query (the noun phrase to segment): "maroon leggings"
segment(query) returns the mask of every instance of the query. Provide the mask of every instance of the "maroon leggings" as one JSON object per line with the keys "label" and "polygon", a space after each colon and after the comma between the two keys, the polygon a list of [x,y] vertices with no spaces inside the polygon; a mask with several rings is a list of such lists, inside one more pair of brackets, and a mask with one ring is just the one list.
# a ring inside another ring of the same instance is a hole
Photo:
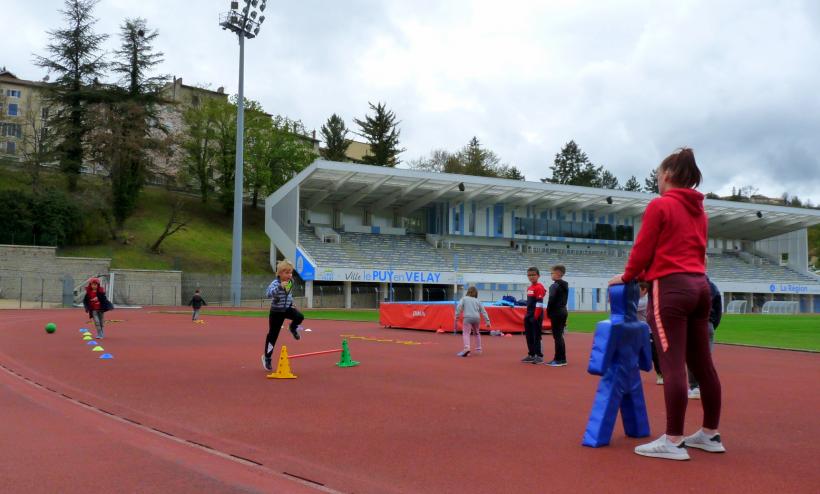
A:
{"label": "maroon leggings", "polygon": [[667,415],[666,435],[683,436],[686,409],[688,401],[688,379],[686,366],[692,371],[700,384],[702,405],[704,411],[703,428],[718,429],[721,406],[721,385],[712,361],[707,324],[710,311],[710,291],[705,275],[678,272],[653,281],[647,309],[647,320],[652,330],[664,380],[664,392]]}

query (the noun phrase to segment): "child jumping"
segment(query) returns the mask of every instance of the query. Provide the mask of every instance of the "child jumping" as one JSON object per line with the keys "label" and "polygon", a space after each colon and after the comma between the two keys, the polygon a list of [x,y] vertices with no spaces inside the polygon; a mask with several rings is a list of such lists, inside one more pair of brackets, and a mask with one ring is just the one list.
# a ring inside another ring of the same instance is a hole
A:
{"label": "child jumping", "polygon": [[193,310],[192,319],[194,321],[198,320],[200,310],[203,305],[208,305],[206,301],[201,297],[199,289],[196,289],[194,294],[188,305],[192,307]]}
{"label": "child jumping", "polygon": [[[637,307],[637,317],[639,321],[647,322],[647,313],[649,283],[641,281],[643,282],[639,282],[640,294],[640,298]],[[650,341],[652,352],[652,358],[654,369],[656,373],[656,385],[664,385],[663,377],[659,363],[658,354],[654,341],[654,337],[650,327],[649,332]]]}
{"label": "child jumping", "polygon": [[543,363],[543,354],[541,348],[541,339],[543,315],[543,301],[546,291],[543,285],[539,283],[540,273],[537,267],[530,267],[527,271],[527,277],[531,284],[528,288],[527,293],[527,305],[526,314],[524,318],[524,331],[527,343],[528,351],[528,355],[520,361],[524,363],[538,364]]}
{"label": "child jumping", "polygon": [[462,312],[464,313],[462,328],[464,349],[456,355],[462,357],[466,357],[470,354],[471,348],[471,334],[475,333],[476,339],[476,352],[481,354],[482,348],[480,334],[480,317],[484,317],[487,327],[490,327],[490,320],[486,310],[478,299],[478,293],[475,286],[471,286],[458,304],[455,315],[456,321]]}
{"label": "child jumping", "polygon": [[266,291],[266,298],[272,299],[269,315],[269,330],[265,343],[265,352],[262,358],[263,368],[268,371],[272,371],[272,354],[282,326],[285,319],[290,319],[290,331],[296,340],[300,339],[299,331],[304,318],[303,314],[293,307],[293,298],[291,292],[292,288],[293,264],[287,260],[277,262],[277,275]]}
{"label": "child jumping", "polygon": [[551,278],[553,282],[549,289],[549,295],[547,307],[547,314],[550,319],[552,335],[554,339],[555,351],[553,360],[546,364],[552,367],[567,366],[566,352],[564,338],[564,332],[568,316],[567,309],[567,304],[569,292],[569,285],[563,278],[566,272],[566,268],[562,265],[554,265],[551,271]]}
{"label": "child jumping", "polygon": [[104,313],[114,308],[112,303],[108,299],[105,293],[105,289],[101,284],[99,278],[90,278],[86,289],[86,293],[83,299],[83,305],[85,310],[93,321],[95,325],[97,333],[97,339],[103,339],[104,335]]}

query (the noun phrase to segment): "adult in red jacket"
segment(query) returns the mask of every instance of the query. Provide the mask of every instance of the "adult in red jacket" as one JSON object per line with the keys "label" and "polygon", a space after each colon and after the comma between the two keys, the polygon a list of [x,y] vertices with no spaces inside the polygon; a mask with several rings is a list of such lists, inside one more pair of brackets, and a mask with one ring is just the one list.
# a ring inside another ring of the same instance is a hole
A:
{"label": "adult in red jacket", "polygon": [[[637,279],[649,282],[651,286],[646,318],[652,330],[664,378],[664,393],[667,416],[666,433],[655,441],[634,448],[639,455],[678,460],[690,459],[686,447],[693,447],[712,452],[725,452],[718,430],[721,406],[721,385],[712,361],[707,328],[711,304],[710,290],[705,273],[705,259],[707,239],[707,217],[703,207],[704,195],[693,189],[700,184],[702,177],[692,150],[684,148],[664,159],[658,169],[659,197],[650,202],[644,214],[642,224],[623,274],[613,277],[609,284],[626,283]],[[683,436],[685,414],[688,400],[687,365],[700,382],[704,416],[702,429],[690,436]]]}

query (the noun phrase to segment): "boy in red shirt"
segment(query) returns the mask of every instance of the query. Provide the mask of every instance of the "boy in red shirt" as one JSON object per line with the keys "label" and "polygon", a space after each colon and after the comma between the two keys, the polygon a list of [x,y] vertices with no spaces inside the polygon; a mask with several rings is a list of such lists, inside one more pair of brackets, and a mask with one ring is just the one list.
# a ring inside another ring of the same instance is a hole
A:
{"label": "boy in red shirt", "polygon": [[541,347],[541,332],[543,317],[543,301],[546,291],[543,285],[539,283],[540,273],[537,267],[530,267],[527,271],[527,276],[531,284],[528,288],[527,293],[527,310],[524,320],[524,331],[527,343],[528,355],[520,361],[524,363],[539,364],[543,363],[543,355]]}

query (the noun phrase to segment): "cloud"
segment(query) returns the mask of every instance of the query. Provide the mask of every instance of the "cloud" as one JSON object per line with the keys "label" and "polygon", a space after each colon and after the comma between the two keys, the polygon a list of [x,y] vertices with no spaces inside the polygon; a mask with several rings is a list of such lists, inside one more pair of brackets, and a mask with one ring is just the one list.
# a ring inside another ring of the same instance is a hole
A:
{"label": "cloud", "polygon": [[[726,193],[734,186],[754,185],[767,195],[778,196],[785,191],[820,203],[820,109],[820,3],[809,0],[707,2],[703,0],[663,3],[641,0],[615,2],[442,0],[401,1],[353,0],[345,3],[310,0],[287,3],[269,2],[261,35],[246,44],[246,96],[261,101],[268,111],[302,119],[308,128],[319,128],[331,113],[341,114],[350,127],[367,112],[367,102],[384,101],[400,118],[405,162],[439,148],[457,150],[475,135],[504,161],[520,167],[530,181],[549,175],[551,161],[564,143],[574,138],[594,161],[607,167],[623,182],[633,173],[641,181],[666,155],[682,144],[693,147],[706,178],[702,190]],[[115,35],[123,17],[142,16],[161,31],[157,45],[165,54],[164,72],[184,77],[187,83],[208,83],[235,92],[237,84],[237,47],[235,37],[217,28],[217,14],[228,6],[227,0],[192,3],[179,0],[101,1],[96,12],[100,30]],[[2,62],[21,75],[38,80],[43,74],[31,66],[31,52],[44,53],[45,30],[59,25],[59,1],[49,0],[34,12],[20,2],[9,4],[6,14],[15,20],[18,35],[3,43],[10,56]]]}

